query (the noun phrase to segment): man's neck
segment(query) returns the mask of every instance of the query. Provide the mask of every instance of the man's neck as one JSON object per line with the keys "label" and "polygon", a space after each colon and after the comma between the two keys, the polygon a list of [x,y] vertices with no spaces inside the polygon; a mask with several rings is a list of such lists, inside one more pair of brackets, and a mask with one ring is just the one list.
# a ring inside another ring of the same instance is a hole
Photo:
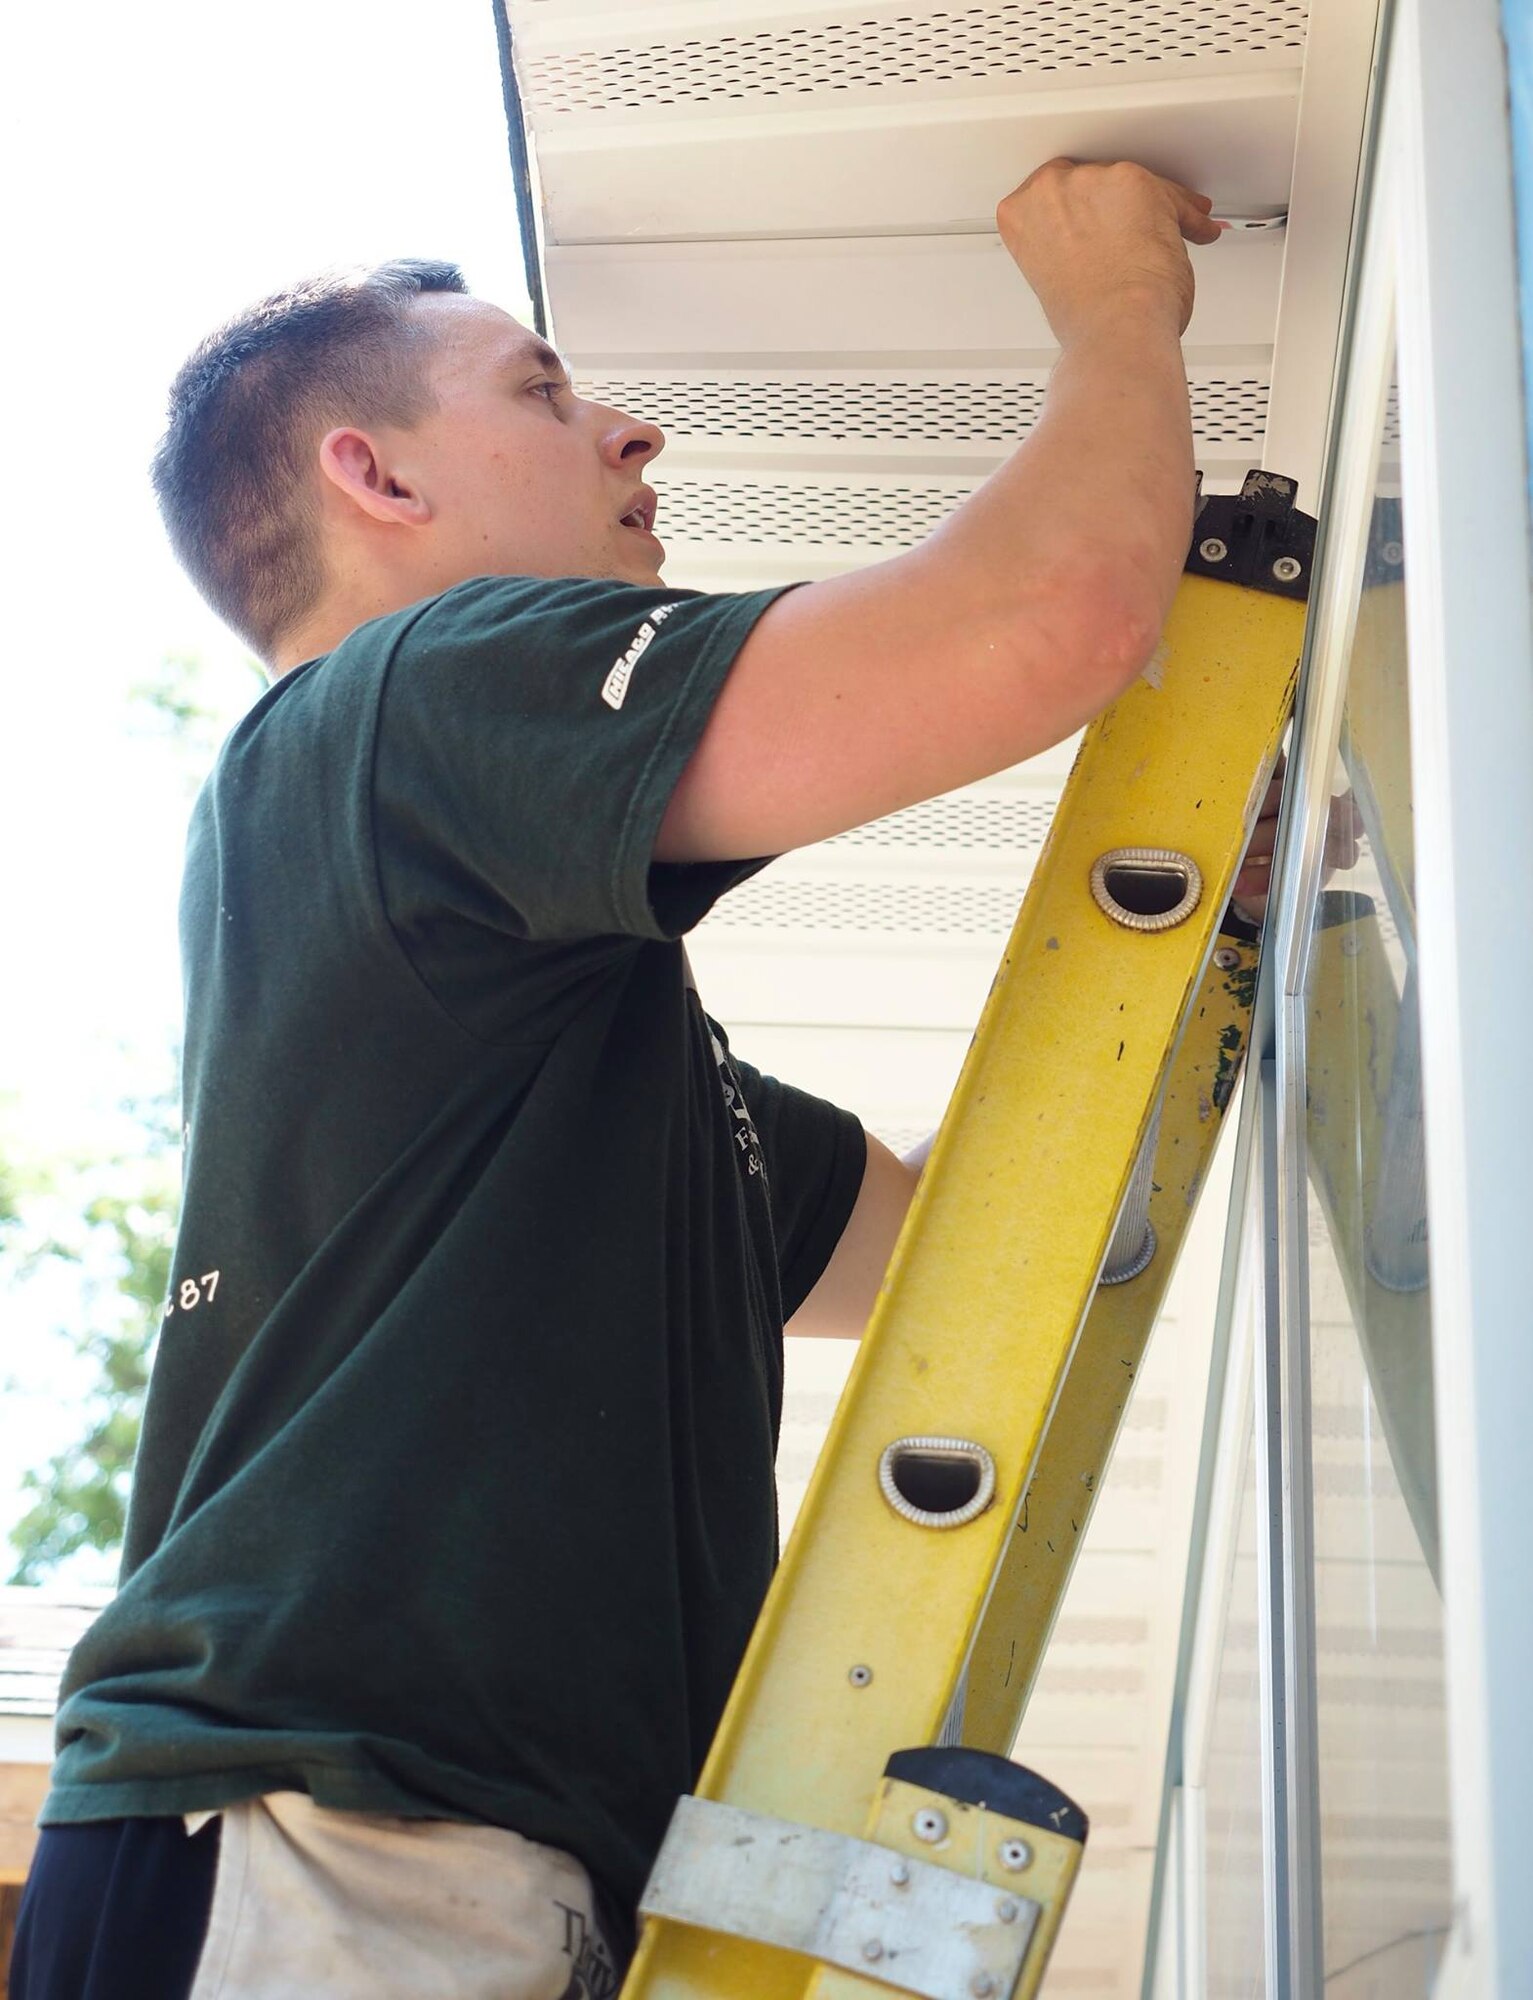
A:
{"label": "man's neck", "polygon": [[367,603],[327,601],[308,619],[286,636],[270,662],[271,677],[279,679],[298,666],[333,651],[348,635],[364,623],[418,600],[411,596],[398,596],[395,602],[379,591]]}

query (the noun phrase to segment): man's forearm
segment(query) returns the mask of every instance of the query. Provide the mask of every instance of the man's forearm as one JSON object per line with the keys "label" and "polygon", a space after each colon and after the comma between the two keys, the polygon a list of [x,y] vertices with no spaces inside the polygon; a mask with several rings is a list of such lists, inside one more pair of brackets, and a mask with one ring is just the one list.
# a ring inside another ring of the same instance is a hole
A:
{"label": "man's forearm", "polygon": [[1048,595],[1061,579],[1103,588],[1151,632],[1159,631],[1177,588],[1193,525],[1195,469],[1184,359],[1173,324],[1164,310],[1123,308],[1101,318],[1068,344],[1054,370],[1037,425],[1009,461],[930,538],[930,545],[978,579],[1009,579],[1028,594]]}

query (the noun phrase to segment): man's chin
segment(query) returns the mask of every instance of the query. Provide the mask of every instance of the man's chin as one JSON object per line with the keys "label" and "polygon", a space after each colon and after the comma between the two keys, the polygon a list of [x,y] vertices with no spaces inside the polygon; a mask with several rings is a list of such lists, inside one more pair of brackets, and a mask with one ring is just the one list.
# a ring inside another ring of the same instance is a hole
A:
{"label": "man's chin", "polygon": [[618,574],[631,583],[652,585],[664,582],[660,572],[667,558],[663,544],[654,533],[620,526],[617,552]]}

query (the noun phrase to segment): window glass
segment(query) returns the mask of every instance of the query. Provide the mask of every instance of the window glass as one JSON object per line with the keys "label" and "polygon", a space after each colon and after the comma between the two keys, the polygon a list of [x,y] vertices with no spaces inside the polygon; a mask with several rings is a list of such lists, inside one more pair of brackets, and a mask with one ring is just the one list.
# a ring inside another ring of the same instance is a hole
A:
{"label": "window glass", "polygon": [[1313,920],[1305,992],[1306,1137],[1319,1772],[1325,1992],[1333,2000],[1406,2000],[1429,1995],[1450,1919],[1444,1687],[1432,1394],[1432,1326],[1416,977],[1414,870],[1404,593],[1405,534],[1398,493],[1393,391],[1379,423],[1371,531],[1351,649],[1327,847],[1330,869]]}
{"label": "window glass", "polygon": [[[1258,1514],[1253,1395],[1247,1370],[1236,1446],[1240,1461],[1233,1469],[1238,1511],[1204,1764],[1203,1826],[1206,2000],[1265,2000],[1264,1968],[1262,1723],[1258,1639]],[[1252,1212],[1234,1312],[1238,1321],[1233,1345],[1249,1353],[1260,1310],[1260,1235]]]}

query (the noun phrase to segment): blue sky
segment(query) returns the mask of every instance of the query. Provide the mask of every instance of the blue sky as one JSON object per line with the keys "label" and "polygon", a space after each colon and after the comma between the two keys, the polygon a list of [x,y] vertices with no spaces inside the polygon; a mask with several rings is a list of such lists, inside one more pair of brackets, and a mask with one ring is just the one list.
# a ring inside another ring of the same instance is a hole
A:
{"label": "blue sky", "polygon": [[[127,694],[170,652],[206,659],[213,693],[233,719],[252,691],[238,645],[198,602],[165,548],[146,478],[170,376],[201,335],[243,304],[313,269],[414,253],[458,260],[475,290],[519,314],[526,312],[490,0],[440,0],[429,9],[392,0],[275,0],[246,11],[156,0],[133,10],[90,0],[81,8],[27,8],[6,34],[9,130],[4,134],[9,299],[4,536],[8,641],[0,688],[0,850],[6,861],[0,992],[0,1125],[10,1144],[44,1153],[89,1145],[112,1132],[117,1102],[160,1077],[180,1005],[174,917],[187,798],[161,752],[127,728]],[[0,1410],[0,1533],[15,1515],[19,1470],[71,1435],[70,1384],[36,1315],[10,1305],[0,1337],[0,1373],[23,1381]]]}

